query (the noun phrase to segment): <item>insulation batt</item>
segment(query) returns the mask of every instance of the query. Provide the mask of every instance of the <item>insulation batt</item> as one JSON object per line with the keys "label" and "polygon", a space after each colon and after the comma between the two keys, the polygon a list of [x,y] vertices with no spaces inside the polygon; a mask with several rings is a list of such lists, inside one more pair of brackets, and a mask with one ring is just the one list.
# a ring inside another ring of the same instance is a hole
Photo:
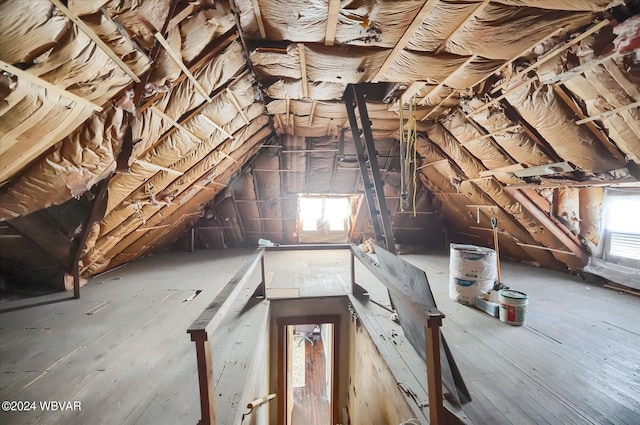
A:
{"label": "insulation batt", "polygon": [[573,112],[557,98],[551,86],[530,82],[512,91],[507,91],[506,98],[527,122],[534,126],[538,131],[560,156],[586,172],[603,173],[619,168],[623,166],[595,137],[585,126],[577,125],[570,117],[574,116]]}
{"label": "insulation batt", "polygon": [[201,11],[195,15],[188,18],[181,23],[180,30],[182,41],[182,58],[185,63],[189,63],[195,59],[202,51],[209,42],[223,34],[232,27],[235,23],[232,13],[224,7],[228,4],[216,3],[216,8]]}
{"label": "insulation batt", "polygon": [[5,0],[0,3],[0,59],[10,64],[29,62],[55,45],[68,30],[70,23],[66,17],[58,14],[54,6],[47,0]]}
{"label": "insulation batt", "polygon": [[[408,47],[412,50],[423,51],[433,51],[453,33],[444,50],[459,55],[475,54],[485,58],[509,60],[535,44],[541,38],[541,34],[548,34],[559,28],[576,29],[590,22],[592,14],[517,7],[500,4],[490,3],[475,13],[474,17],[463,27],[455,31],[465,18],[476,10],[478,3],[462,3],[441,1],[427,18],[412,38]],[[514,39],[513,34],[519,34]]]}
{"label": "insulation batt", "polygon": [[[492,137],[508,154],[518,162],[530,166],[534,166],[553,163],[554,161],[530,138],[521,130],[518,129],[513,131],[496,134]],[[472,115],[471,118],[489,133],[492,134],[509,127],[513,126],[514,123],[505,115],[503,109],[497,105]],[[478,109],[483,103],[480,99],[474,98],[468,102],[468,106],[472,109]]]}
{"label": "insulation batt", "polygon": [[8,187],[4,187],[0,196],[0,221],[25,215],[52,205],[59,205],[74,197],[78,197],[115,169],[115,158],[121,149],[123,133],[123,111],[117,107],[95,115],[69,136],[56,145],[55,149],[26,171],[22,177]]}
{"label": "insulation batt", "polygon": [[477,139],[483,135],[471,125],[460,110],[456,110],[442,121],[442,125],[474,156],[481,161],[485,168],[489,169],[493,169],[507,166],[512,164],[513,162],[491,143],[490,139]]}
{"label": "insulation batt", "polygon": [[546,9],[561,10],[584,11],[591,11],[595,12],[602,11],[624,4],[624,0],[542,0],[493,0],[497,3],[501,3],[506,5],[523,6]]}
{"label": "insulation batt", "polygon": [[[280,99],[303,99],[302,80],[279,80],[266,88],[265,94],[271,98]],[[317,100],[341,100],[347,84],[326,82],[308,82],[308,97]]]}

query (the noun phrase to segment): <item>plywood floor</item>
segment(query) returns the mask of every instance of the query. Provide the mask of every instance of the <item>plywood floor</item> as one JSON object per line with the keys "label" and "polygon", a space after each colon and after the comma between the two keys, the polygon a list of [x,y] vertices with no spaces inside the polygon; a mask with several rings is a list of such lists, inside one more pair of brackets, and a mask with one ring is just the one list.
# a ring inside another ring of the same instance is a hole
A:
{"label": "plywood floor", "polygon": [[[23,301],[0,304],[0,396],[1,400],[65,400],[82,402],[81,412],[0,412],[0,424],[195,424],[199,416],[195,352],[185,330],[250,255],[248,251],[203,251],[154,256],[93,279],[83,290],[82,300],[66,301],[67,293]],[[527,326],[519,328],[505,325],[481,312],[448,300],[448,257],[412,255],[404,258],[426,270],[439,307],[446,315],[443,329],[474,400],[464,411],[477,424],[640,424],[640,298],[584,283],[568,275],[515,264],[503,265],[504,282],[531,295]],[[324,250],[304,254],[299,252],[281,253],[283,262],[268,256],[265,262],[274,286],[285,288],[296,273],[313,282],[307,296],[339,291],[348,283],[349,256],[344,250],[335,257]],[[383,289],[370,288],[374,298],[385,303]],[[310,267],[304,263],[308,258],[325,265]],[[339,283],[329,288],[321,283],[329,280]],[[381,309],[380,320],[388,320],[388,313]],[[195,290],[204,290],[194,299]]]}

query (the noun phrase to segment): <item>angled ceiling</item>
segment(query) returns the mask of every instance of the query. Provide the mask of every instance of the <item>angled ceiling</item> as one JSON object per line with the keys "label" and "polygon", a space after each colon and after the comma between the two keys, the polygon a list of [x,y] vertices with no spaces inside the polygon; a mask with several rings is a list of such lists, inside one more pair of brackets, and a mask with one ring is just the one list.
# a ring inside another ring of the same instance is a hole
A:
{"label": "angled ceiling", "polygon": [[[8,0],[0,4],[0,58],[4,72],[0,79],[0,214],[4,259],[27,264],[32,251],[66,271],[80,257],[82,274],[91,275],[134,259],[171,242],[200,220],[200,227],[216,227],[231,244],[244,244],[262,237],[286,243],[295,242],[295,205],[297,193],[361,194],[357,165],[348,159],[354,153],[342,94],[347,84],[378,82],[384,95],[369,97],[368,106],[397,239],[417,244],[415,229],[432,229],[439,215],[459,237],[478,244],[491,244],[488,218],[497,217],[506,255],[557,269],[582,267],[598,237],[600,187],[638,182],[640,158],[638,1],[597,0],[392,1],[153,1]],[[401,204],[399,133],[401,109],[406,126],[415,128],[415,181],[409,185],[417,205]],[[354,241],[369,235],[364,211],[355,214]],[[74,213],[63,219],[49,207],[56,205]],[[65,245],[62,253],[51,245],[56,240]]]}

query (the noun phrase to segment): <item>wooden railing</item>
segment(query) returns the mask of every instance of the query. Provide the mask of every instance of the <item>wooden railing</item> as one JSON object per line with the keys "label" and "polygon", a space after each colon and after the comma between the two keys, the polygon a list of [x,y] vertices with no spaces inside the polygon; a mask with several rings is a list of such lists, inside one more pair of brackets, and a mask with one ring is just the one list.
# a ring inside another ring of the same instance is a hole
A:
{"label": "wooden railing", "polygon": [[[215,425],[215,400],[213,376],[213,368],[209,338],[220,324],[234,302],[242,297],[246,298],[245,303],[256,293],[264,295],[264,248],[258,248],[250,259],[245,262],[241,268],[216,296],[209,305],[192,324],[187,331],[195,345],[196,350],[201,409],[201,419],[198,425]],[[261,279],[258,283],[249,281],[259,263],[261,267]]]}

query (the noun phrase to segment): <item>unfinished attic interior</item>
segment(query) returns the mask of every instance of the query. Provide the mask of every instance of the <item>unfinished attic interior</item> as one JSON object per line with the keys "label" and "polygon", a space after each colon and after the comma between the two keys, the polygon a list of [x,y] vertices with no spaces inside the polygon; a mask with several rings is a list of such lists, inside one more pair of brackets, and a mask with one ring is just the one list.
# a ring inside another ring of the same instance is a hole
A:
{"label": "unfinished attic interior", "polygon": [[0,391],[2,424],[275,424],[279,425],[540,424],[640,424],[640,297],[640,0],[0,0]]}

